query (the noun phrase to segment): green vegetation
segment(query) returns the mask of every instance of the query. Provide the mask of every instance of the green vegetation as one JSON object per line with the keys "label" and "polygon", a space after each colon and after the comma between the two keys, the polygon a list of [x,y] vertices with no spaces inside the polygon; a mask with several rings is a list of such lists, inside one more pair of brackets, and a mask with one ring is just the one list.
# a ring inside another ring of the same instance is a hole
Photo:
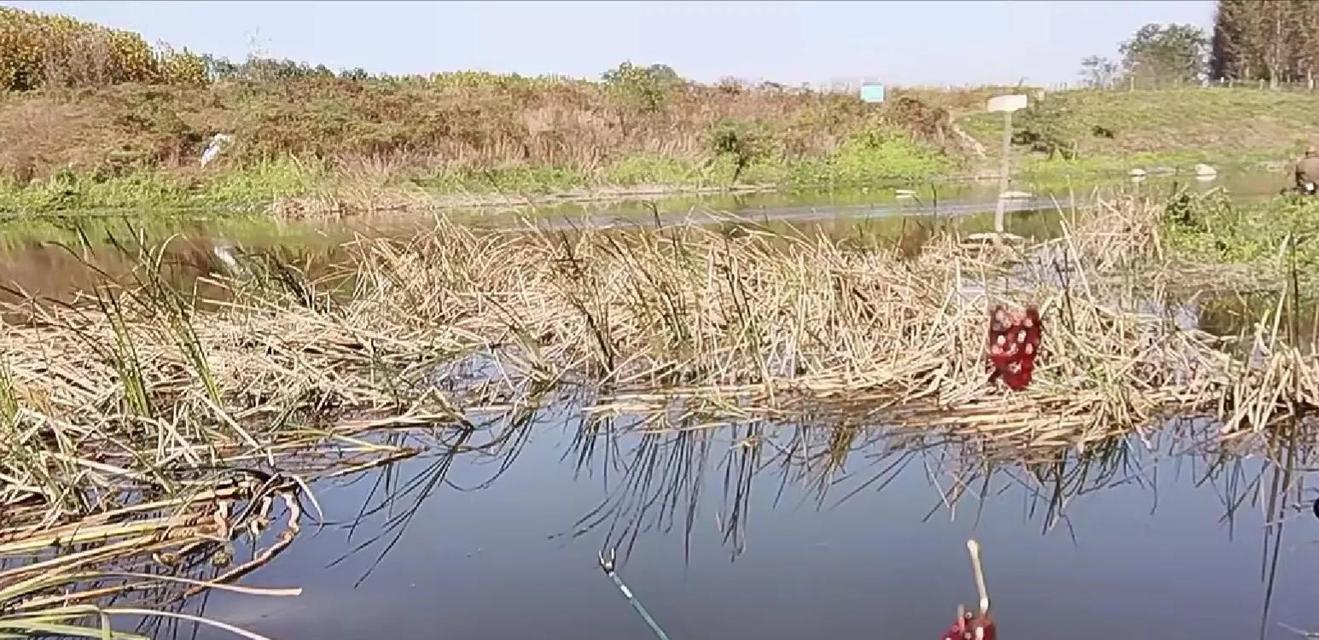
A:
{"label": "green vegetation", "polygon": [[1216,190],[1202,195],[1183,193],[1173,198],[1165,207],[1164,224],[1170,248],[1180,252],[1186,259],[1211,264],[1229,264],[1249,267],[1269,279],[1286,278],[1294,273],[1309,283],[1319,282],[1319,202],[1313,198],[1294,195],[1280,196],[1268,202],[1249,205],[1234,204],[1224,191]]}
{"label": "green vegetation", "polygon": [[[1125,172],[1129,169],[1168,166],[1185,172],[1199,162],[1221,165],[1268,164],[1293,160],[1310,141],[1319,137],[1319,94],[1220,88],[1186,88],[1142,91],[1075,90],[1045,94],[1014,118],[1014,142],[1022,155],[1017,164],[1025,175],[1084,175]],[[995,114],[973,114],[958,121],[961,126],[996,155],[995,139],[1001,134],[1002,120]]]}
{"label": "green vegetation", "polygon": [[1229,82],[1267,80],[1270,86],[1276,88],[1284,84],[1303,83],[1309,89],[1314,89],[1314,72],[1319,55],[1319,6],[1312,2],[1256,2],[1252,0],[1219,0],[1208,70],[1210,79]]}

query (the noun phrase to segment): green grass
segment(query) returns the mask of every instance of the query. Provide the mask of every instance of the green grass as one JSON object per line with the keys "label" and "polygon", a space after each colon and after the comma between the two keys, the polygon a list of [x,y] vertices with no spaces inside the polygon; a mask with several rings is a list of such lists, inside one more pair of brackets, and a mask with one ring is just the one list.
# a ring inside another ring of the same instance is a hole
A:
{"label": "green grass", "polygon": [[1046,182],[1066,178],[1092,179],[1126,175],[1131,169],[1141,169],[1148,172],[1160,168],[1171,168],[1179,175],[1192,176],[1196,165],[1202,163],[1211,165],[1221,172],[1225,170],[1254,171],[1273,168],[1275,164],[1289,157],[1292,152],[1288,149],[1243,152],[1180,150],[1137,152],[1115,156],[1097,156],[1068,159],[1057,158],[1051,159],[1037,155],[1030,155],[1020,158],[1014,169],[1014,176]]}
{"label": "green grass", "polygon": [[[1076,136],[1081,156],[1100,156],[1139,152],[1183,150],[1224,150],[1239,151],[1298,147],[1309,137],[1319,134],[1319,93],[1289,92],[1239,88],[1187,88],[1129,92],[1117,91],[1074,90],[1047,94],[1034,104],[1048,103],[1067,131]],[[959,125],[992,150],[996,150],[1001,130],[1002,114],[976,113],[959,119]],[[1013,121],[1019,127],[1029,121],[1027,112],[1019,112]],[[1095,126],[1113,135],[1096,135]]]}
{"label": "green grass", "polygon": [[[0,182],[0,216],[14,217],[35,214],[112,210],[203,211],[213,216],[259,209],[285,198],[341,194],[364,182],[374,185],[368,196],[390,191],[420,188],[433,195],[544,195],[575,191],[657,186],[676,190],[731,186],[736,162],[726,154],[699,160],[692,157],[645,154],[625,157],[591,173],[565,166],[514,165],[433,173],[402,168],[381,178],[336,170],[327,163],[286,158],[217,170],[211,173],[143,169],[112,178],[64,171],[49,179],[21,185],[13,181]],[[788,159],[781,156],[762,157],[751,163],[740,175],[738,184],[772,184],[787,187],[826,186],[856,186],[936,177],[947,173],[953,162],[933,148],[890,132],[870,132],[845,141],[836,151],[821,158]]]}
{"label": "green grass", "polygon": [[[1054,157],[1023,144],[1014,145],[1015,162],[1022,174],[1077,176],[1122,173],[1133,168],[1171,167],[1184,172],[1201,162],[1219,166],[1252,166],[1294,158],[1309,143],[1319,143],[1319,93],[1270,91],[1251,88],[1191,88],[1132,92],[1083,90],[1056,92],[1034,101],[1031,109],[1014,115],[1014,131],[1020,144],[1028,133],[1038,134],[1076,155],[1069,160],[1056,153]],[[1002,118],[1000,114],[970,113],[957,120],[959,126],[985,146],[988,157],[983,165],[993,168],[999,155]]]}
{"label": "green grass", "polygon": [[205,176],[167,171],[139,170],[121,176],[101,177],[86,173],[62,172],[47,180],[21,185],[11,180],[0,182],[0,216],[10,217],[28,214],[80,211],[149,209],[154,210],[204,209],[210,213],[231,212],[236,208],[253,208],[286,197],[311,194],[331,181],[331,174],[320,166],[285,160],[256,163],[238,170],[220,172]]}
{"label": "green grass", "polygon": [[624,158],[612,164],[604,170],[602,178],[605,183],[626,187],[642,185],[670,185],[703,184],[715,182],[717,173],[711,163],[703,162],[690,158],[645,154]]}
{"label": "green grass", "polygon": [[1309,282],[1319,281],[1319,199],[1291,195],[1278,197],[1263,203],[1243,205],[1235,204],[1223,191],[1213,191],[1203,195],[1183,194],[1172,199],[1166,207],[1163,222],[1168,246],[1186,258],[1201,262],[1249,266],[1270,277],[1286,276],[1294,265],[1299,275]]}

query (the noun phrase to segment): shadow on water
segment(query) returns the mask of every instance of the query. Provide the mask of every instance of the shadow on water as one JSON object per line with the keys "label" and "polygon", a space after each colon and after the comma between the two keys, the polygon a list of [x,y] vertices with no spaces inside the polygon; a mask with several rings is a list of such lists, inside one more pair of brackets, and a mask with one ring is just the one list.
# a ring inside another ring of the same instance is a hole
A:
{"label": "shadow on water", "polygon": [[[998,622],[1010,637],[1041,637],[1066,626],[1069,637],[1293,637],[1288,628],[1319,628],[1307,569],[1318,558],[1305,481],[1318,462],[1311,424],[1278,436],[1248,434],[1225,441],[1204,421],[1176,420],[1154,434],[1119,440],[1087,451],[1016,458],[988,457],[978,441],[860,424],[766,423],[704,424],[695,416],[580,418],[586,397],[560,397],[473,413],[464,429],[390,436],[421,455],[324,482],[316,490],[328,513],[320,528],[253,577],[259,584],[305,584],[305,595],[291,600],[211,597],[206,614],[279,638],[444,637],[648,638],[650,633],[601,574],[595,560],[601,549],[618,548],[621,573],[672,638],[794,638],[821,631],[833,637],[933,637],[974,593],[963,545],[968,536],[981,540]],[[223,637],[203,629],[196,637]]]}

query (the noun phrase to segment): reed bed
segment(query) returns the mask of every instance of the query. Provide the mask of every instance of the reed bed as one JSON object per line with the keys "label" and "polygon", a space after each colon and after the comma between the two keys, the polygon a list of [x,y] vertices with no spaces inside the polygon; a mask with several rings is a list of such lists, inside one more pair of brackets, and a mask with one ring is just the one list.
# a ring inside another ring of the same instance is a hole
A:
{"label": "reed bed", "polygon": [[[1287,295],[1245,346],[1183,326],[1149,309],[1186,281],[1185,271],[1162,260],[1157,231],[1158,209],[1132,200],[1106,209],[1106,214],[1082,220],[1059,240],[1016,251],[970,249],[952,236],[934,240],[913,258],[881,243],[775,231],[749,222],[727,230],[690,227],[620,231],[474,233],[442,222],[434,232],[405,244],[377,241],[359,243],[352,313],[416,323],[464,327],[503,347],[504,357],[558,377],[576,377],[602,390],[591,412],[658,414],[674,408],[709,415],[714,422],[757,416],[782,418],[804,410],[871,416],[875,422],[945,428],[1033,445],[1080,446],[1146,427],[1169,415],[1203,415],[1221,421],[1225,433],[1263,428],[1314,407],[1319,395],[1316,361],[1281,339]],[[988,311],[994,304],[1039,305],[1047,327],[1043,370],[1028,393],[1009,393],[988,383],[982,354]]]}
{"label": "reed bed", "polygon": [[[968,243],[954,232],[938,232],[918,251],[863,233],[845,237],[727,217],[722,225],[551,230],[536,226],[488,231],[437,219],[433,229],[406,240],[359,239],[343,247],[348,260],[318,280],[270,255],[247,256],[235,273],[205,277],[209,298],[169,284],[162,246],[140,241],[120,247],[136,256],[138,268],[71,301],[30,300],[6,308],[0,334],[0,559],[15,559],[55,541],[87,547],[0,570],[0,622],[38,605],[85,616],[109,587],[87,586],[107,564],[167,570],[172,559],[208,554],[255,521],[267,527],[270,502],[284,499],[289,523],[267,560],[295,535],[314,479],[364,469],[423,450],[429,441],[388,438],[380,434],[427,434],[431,442],[469,448],[471,435],[498,423],[530,424],[535,408],[570,399],[587,432],[621,417],[631,429],[677,433],[745,423],[832,426],[843,444],[870,428],[961,439],[987,456],[1048,458],[1062,451],[1103,447],[1121,435],[1148,433],[1174,416],[1215,420],[1227,439],[1292,425],[1319,407],[1319,360],[1287,339],[1295,290],[1282,288],[1277,306],[1245,341],[1209,335],[1156,311],[1172,290],[1188,286],[1187,272],[1161,254],[1157,206],[1133,200],[1112,203],[1096,215],[1065,217],[1062,238],[1020,247]],[[997,303],[1039,306],[1045,325],[1044,348],[1033,385],[1012,393],[989,382],[983,354],[989,311]],[[42,561],[64,568],[65,582],[31,582]],[[241,574],[222,573],[199,584],[220,584]]]}
{"label": "reed bed", "polygon": [[[96,511],[106,489],[125,479],[151,479],[138,443],[151,442],[147,458],[200,467],[238,458],[258,460],[273,442],[316,443],[344,420],[427,414],[438,423],[461,424],[466,409],[509,401],[521,391],[567,385],[592,390],[588,413],[694,411],[717,422],[751,416],[782,417],[805,411],[871,416],[877,423],[946,428],[1039,444],[1076,446],[1145,427],[1170,414],[1213,416],[1226,432],[1262,428],[1319,404],[1316,361],[1285,341],[1287,292],[1248,345],[1181,326],[1153,310],[1185,276],[1160,260],[1155,207],[1133,201],[1073,223],[1062,238],[1022,249],[969,247],[953,235],[938,236],[913,257],[877,238],[843,238],[767,227],[730,218],[727,226],[551,231],[536,229],[479,230],[438,219],[433,230],[404,241],[363,238],[350,244],[340,274],[310,282],[287,265],[252,259],[243,275],[214,280],[226,298],[206,301],[169,288],[159,273],[159,249],[141,248],[142,269],[126,284],[100,286],[81,303],[17,305],[8,314],[25,320],[4,325],[0,409],[17,436],[0,465],[10,483],[0,497],[9,505],[36,498],[74,513]],[[1047,328],[1041,369],[1030,391],[1012,394],[988,382],[982,351],[988,312],[997,303],[1039,306]],[[480,362],[482,370],[460,385],[451,367]],[[69,477],[81,477],[98,491],[67,491]]]}

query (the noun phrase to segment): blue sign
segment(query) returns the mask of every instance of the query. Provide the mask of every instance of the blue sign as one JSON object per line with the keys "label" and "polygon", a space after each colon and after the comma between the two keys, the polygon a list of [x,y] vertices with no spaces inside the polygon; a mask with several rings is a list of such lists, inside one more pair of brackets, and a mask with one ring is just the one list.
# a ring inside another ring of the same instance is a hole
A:
{"label": "blue sign", "polygon": [[860,97],[864,102],[873,103],[881,103],[885,101],[885,86],[881,84],[869,83],[864,83],[860,89]]}

